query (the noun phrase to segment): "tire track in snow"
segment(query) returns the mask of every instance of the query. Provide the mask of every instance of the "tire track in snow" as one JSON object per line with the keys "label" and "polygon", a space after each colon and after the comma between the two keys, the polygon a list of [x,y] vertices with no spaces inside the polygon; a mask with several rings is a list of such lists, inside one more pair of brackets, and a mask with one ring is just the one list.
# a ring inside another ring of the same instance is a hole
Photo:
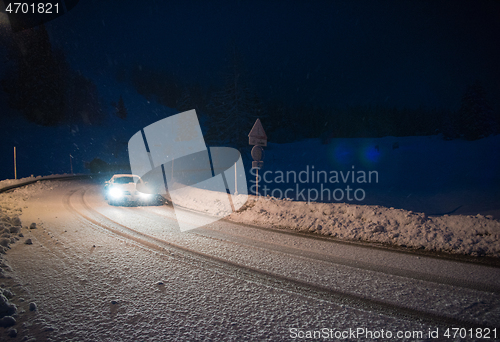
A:
{"label": "tire track in snow", "polygon": [[[86,190],[82,188],[68,194],[64,201],[68,210],[90,222],[94,226],[158,252],[176,257],[182,261],[225,276],[240,279],[296,294],[303,297],[326,301],[359,309],[377,312],[381,314],[432,325],[445,327],[454,326],[470,328],[475,327],[493,327],[467,319],[458,318],[426,311],[405,307],[377,299],[369,298],[336,290],[315,284],[240,264],[179,245],[138,231],[117,222],[92,209],[84,199]],[[72,199],[77,192],[80,193],[77,200],[80,208],[75,207]]]}
{"label": "tire track in snow", "polygon": [[[262,250],[270,250],[285,254],[326,262],[331,264],[347,266],[354,268],[419,280],[440,284],[466,288],[478,291],[490,292],[500,294],[500,287],[493,285],[464,280],[459,280],[450,277],[430,274],[416,271],[410,271],[384,265],[382,266],[366,262],[317,253],[298,248],[291,247],[270,242],[265,242],[225,231],[224,232],[211,228],[214,224],[209,225],[190,232],[191,234],[220,241],[221,240],[240,245]],[[145,208],[148,213],[152,213],[156,216],[160,216],[175,222],[175,218],[169,215],[163,215],[153,210],[149,210]],[[138,214],[146,218],[151,219],[149,215],[141,210],[133,212],[136,216]],[[334,245],[337,242],[330,240],[322,240]],[[295,237],[302,238],[308,238],[296,233]],[[273,230],[268,233],[280,233]],[[245,228],[254,228],[251,226],[245,226]],[[224,222],[228,224],[232,224],[232,222]]]}

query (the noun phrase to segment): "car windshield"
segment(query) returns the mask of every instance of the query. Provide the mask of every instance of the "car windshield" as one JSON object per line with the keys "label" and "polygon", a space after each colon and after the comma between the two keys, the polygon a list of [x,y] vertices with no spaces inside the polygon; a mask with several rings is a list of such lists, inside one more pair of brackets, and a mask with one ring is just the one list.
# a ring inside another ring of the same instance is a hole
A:
{"label": "car windshield", "polygon": [[134,183],[134,177],[128,176],[123,176],[125,177],[121,177],[115,178],[114,183],[117,184],[121,184]]}

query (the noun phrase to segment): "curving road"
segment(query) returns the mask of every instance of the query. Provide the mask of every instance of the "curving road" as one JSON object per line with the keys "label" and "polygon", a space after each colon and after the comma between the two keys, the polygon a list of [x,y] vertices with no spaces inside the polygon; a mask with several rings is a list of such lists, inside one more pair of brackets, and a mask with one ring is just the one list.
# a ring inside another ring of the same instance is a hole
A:
{"label": "curving road", "polygon": [[[63,339],[124,341],[135,340],[235,340],[302,340],[310,335],[326,339],[403,340],[427,339],[430,332],[438,331],[439,340],[450,340],[444,335],[448,328],[462,328],[448,331],[452,336],[455,331],[468,333],[487,332],[500,326],[500,268],[406,253],[357,244],[352,244],[281,230],[271,230],[224,221],[183,233],[179,233],[173,207],[111,207],[103,200],[101,185],[88,181],[59,182],[49,191],[41,191],[26,202],[22,219],[39,223],[42,228],[28,232],[35,242],[29,253],[26,246],[15,247],[9,254],[10,262],[27,291],[40,303],[40,311],[47,315],[37,320],[32,328],[58,341]],[[56,329],[44,330],[47,325]]]}

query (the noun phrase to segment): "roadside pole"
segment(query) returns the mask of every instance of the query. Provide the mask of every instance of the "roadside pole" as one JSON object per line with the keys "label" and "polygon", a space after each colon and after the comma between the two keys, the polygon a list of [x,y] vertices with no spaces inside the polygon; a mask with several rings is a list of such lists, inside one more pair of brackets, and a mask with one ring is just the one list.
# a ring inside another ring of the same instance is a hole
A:
{"label": "roadside pole", "polygon": [[267,136],[259,119],[257,119],[254,125],[249,134],[249,144],[254,146],[252,149],[251,154],[254,161],[252,163],[252,168],[256,168],[256,196],[260,197],[258,190],[259,169],[263,167],[263,160],[262,162],[264,151],[262,146],[267,146]]}
{"label": "roadside pole", "polygon": [[16,152],[16,148],[14,145],[14,168],[15,178],[17,181],[17,163]]}
{"label": "roadside pole", "polygon": [[235,167],[235,190],[234,195],[238,195],[237,180],[237,163],[236,161],[234,165]]}

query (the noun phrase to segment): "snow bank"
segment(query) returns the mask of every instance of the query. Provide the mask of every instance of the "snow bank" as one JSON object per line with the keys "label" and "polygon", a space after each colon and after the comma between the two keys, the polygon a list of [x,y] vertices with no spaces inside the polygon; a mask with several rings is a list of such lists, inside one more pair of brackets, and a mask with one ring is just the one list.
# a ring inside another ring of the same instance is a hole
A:
{"label": "snow bank", "polygon": [[[19,215],[23,210],[18,206],[23,201],[39,192],[50,189],[53,182],[48,181],[43,183],[37,183],[16,189],[9,193],[0,195],[0,279],[2,279],[2,283],[0,287],[0,327],[6,328],[0,330],[0,340],[5,340],[3,336],[14,338],[18,336],[18,330],[21,326],[32,325],[31,319],[34,317],[25,315],[25,308],[24,299],[17,296],[15,292],[19,293],[21,285],[17,280],[14,280],[12,274],[13,270],[2,255],[9,251],[11,245],[17,242],[20,243],[30,241],[24,237],[23,230],[26,232],[29,228],[25,226],[23,227]],[[18,184],[35,179],[31,177],[18,180],[0,182],[0,189],[10,185]],[[14,298],[18,304],[19,308],[12,302]],[[23,340],[27,340],[26,336]]]}
{"label": "snow bank", "polygon": [[41,179],[42,177],[40,176],[36,176],[38,177],[27,177],[19,179],[8,179],[0,181],[0,189],[10,186],[20,184],[26,182],[32,181],[36,179]]}
{"label": "snow bank", "polygon": [[250,223],[270,228],[274,227],[285,228],[301,231],[307,231],[330,236],[345,240],[361,240],[435,251],[440,251],[477,256],[484,255],[500,257],[500,221],[494,219],[490,216],[469,216],[459,215],[453,216],[429,217],[422,213],[373,205],[361,205],[338,203],[309,203],[277,199],[272,197],[259,198],[250,195],[247,203],[237,212],[230,215],[229,219],[239,222]]}
{"label": "snow bank", "polygon": [[0,181],[0,192],[7,188],[10,188],[16,185],[30,184],[36,181],[43,180],[55,180],[65,178],[77,178],[85,176],[84,174],[54,174],[56,175],[40,176],[36,176],[27,177],[19,179],[8,179]]}
{"label": "snow bank", "polygon": [[[258,197],[251,195],[232,196],[235,207],[240,209],[228,216],[231,221],[253,224],[269,228],[285,228],[300,231],[305,231],[334,237],[344,240],[366,241],[413,248],[477,256],[491,256],[500,257],[500,221],[484,215],[468,216],[462,215],[430,217],[423,213],[374,205],[361,205],[341,203],[326,203],[293,201],[271,197]],[[192,193],[186,190],[183,197],[178,197],[175,204],[189,209],[210,214],[222,218],[226,212],[223,200],[228,194],[196,189]]]}

